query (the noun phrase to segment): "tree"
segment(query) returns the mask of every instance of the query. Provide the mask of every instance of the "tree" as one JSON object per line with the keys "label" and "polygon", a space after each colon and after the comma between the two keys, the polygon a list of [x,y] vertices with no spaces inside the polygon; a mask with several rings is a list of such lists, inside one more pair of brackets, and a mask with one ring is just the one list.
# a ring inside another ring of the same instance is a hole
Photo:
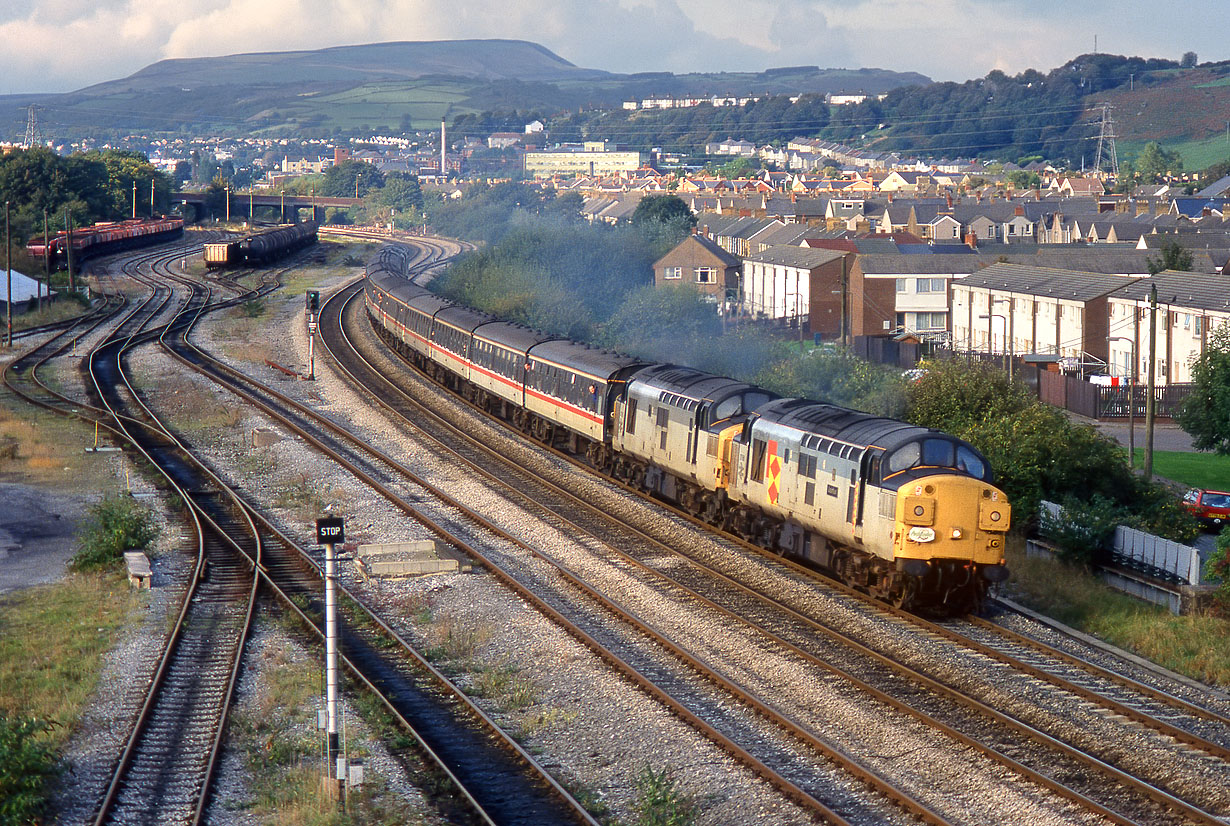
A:
{"label": "tree", "polygon": [[634,226],[652,221],[667,223],[682,221],[690,228],[696,226],[696,218],[683,200],[677,196],[667,195],[663,196],[648,196],[642,199],[631,217],[630,221]]}
{"label": "tree", "polygon": [[378,188],[384,184],[384,175],[373,165],[362,161],[348,160],[332,167],[325,173],[320,194],[333,197],[363,197],[373,189]]}
{"label": "tree", "polygon": [[1150,141],[1144,147],[1134,164],[1136,172],[1142,181],[1153,184],[1162,178],[1172,176],[1182,172],[1183,166],[1182,160],[1177,152],[1165,150],[1157,141]]}
{"label": "tree", "polygon": [[927,364],[927,372],[906,390],[907,422],[933,428],[961,436],[988,419],[1001,418],[1018,413],[1027,407],[1031,400],[1023,386],[1010,380],[1004,371],[987,364],[968,364],[953,360]]}
{"label": "tree", "polygon": [[1188,51],[1183,54],[1180,63],[1180,68],[1194,68],[1197,64],[1197,53],[1194,51]]}
{"label": "tree", "polygon": [[1024,170],[1013,170],[1007,174],[1007,178],[1012,184],[1015,189],[1035,189],[1041,187],[1041,178],[1037,173]]}
{"label": "tree", "polygon": [[1230,327],[1222,326],[1213,331],[1203,352],[1192,366],[1193,390],[1180,407],[1178,421],[1181,427],[1193,437],[1193,445],[1199,450],[1212,451],[1220,455],[1230,455]]}
{"label": "tree", "polygon": [[1188,272],[1192,270],[1193,260],[1191,251],[1183,247],[1176,241],[1167,241],[1159,249],[1160,256],[1155,259],[1150,257],[1146,259],[1146,264],[1151,276],[1167,270]]}

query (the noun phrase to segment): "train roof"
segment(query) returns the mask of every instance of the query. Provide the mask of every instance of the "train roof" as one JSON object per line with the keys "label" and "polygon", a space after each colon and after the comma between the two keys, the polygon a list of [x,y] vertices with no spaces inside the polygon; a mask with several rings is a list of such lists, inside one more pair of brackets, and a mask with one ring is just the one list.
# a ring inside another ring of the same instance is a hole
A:
{"label": "train roof", "polygon": [[850,443],[891,449],[902,443],[924,435],[934,435],[938,432],[889,418],[881,417],[833,405],[797,398],[775,399],[756,410],[761,420],[782,424],[805,432],[818,434]]}
{"label": "train roof", "polygon": [[429,291],[407,295],[411,288],[417,287],[410,282],[402,280],[401,284],[393,291],[395,295],[403,300],[411,307],[421,313],[432,316],[441,310],[457,306],[451,302]]}
{"label": "train roof", "polygon": [[606,378],[624,368],[640,363],[640,360],[608,351],[590,347],[564,339],[556,339],[536,345],[528,355],[534,359],[550,362],[580,372]]}
{"label": "train roof", "polygon": [[[758,390],[755,386],[726,377],[711,374],[685,366],[669,364],[658,364],[642,369],[635,374],[635,380],[664,391],[699,401],[721,399],[733,394],[753,389]],[[774,395],[767,391],[762,391],[767,395]]]}
{"label": "train roof", "polygon": [[557,337],[520,325],[513,324],[508,322],[494,321],[487,324],[481,325],[474,330],[474,336],[493,342],[508,349],[524,353],[533,347],[546,341],[553,340]]}
{"label": "train roof", "polygon": [[476,328],[494,320],[490,315],[462,306],[451,304],[437,311],[435,317],[437,321],[467,332],[471,332]]}

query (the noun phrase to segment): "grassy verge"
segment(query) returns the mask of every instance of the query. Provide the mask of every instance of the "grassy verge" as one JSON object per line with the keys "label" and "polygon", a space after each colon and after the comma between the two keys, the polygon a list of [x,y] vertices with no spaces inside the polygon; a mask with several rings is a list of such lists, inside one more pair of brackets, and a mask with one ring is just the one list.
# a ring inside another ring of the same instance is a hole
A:
{"label": "grassy verge", "polygon": [[[0,467],[0,477],[5,481],[16,481],[37,485],[73,486],[84,492],[107,488],[114,485],[107,462],[98,455],[85,454],[84,450],[95,442],[93,428],[76,421],[34,408],[19,400],[9,397],[0,399],[0,449]],[[102,436],[106,443],[110,443],[109,433]]]}
{"label": "grassy verge", "polygon": [[52,585],[26,589],[0,598],[0,710],[55,722],[57,726],[49,735],[59,747],[79,720],[86,700],[96,687],[104,654],[115,645],[118,635],[143,600],[122,577],[114,574],[78,574]]}
{"label": "grassy verge", "polygon": [[[349,824],[419,824],[427,822],[426,814],[388,792],[387,785],[369,769],[362,789],[350,795],[346,812],[339,812],[323,781],[322,737],[316,728],[316,709],[322,689],[319,662],[294,653],[289,646],[268,644],[260,651],[258,688],[253,699],[239,704],[232,715],[230,738],[242,754],[251,777],[251,798],[245,807],[262,822],[282,826],[345,826]],[[361,699],[357,703],[365,722],[375,731],[386,734],[395,730],[379,707],[350,685],[346,692]],[[366,756],[366,749],[352,733],[348,748],[350,756]],[[394,740],[394,746],[407,745]]]}
{"label": "grassy verge", "polygon": [[[1221,490],[1230,490],[1230,457],[1207,453],[1155,451],[1153,463],[1155,473],[1159,476],[1191,487]],[[1143,448],[1135,451],[1137,468],[1143,467]]]}
{"label": "grassy verge", "polygon": [[1008,548],[1008,563],[1013,575],[1004,595],[1057,620],[1146,658],[1178,673],[1225,688],[1230,686],[1230,621],[1208,616],[1173,616],[1167,611],[1113,591],[1094,576],[1082,570],[1051,560],[1025,557],[1022,540],[1016,539]]}

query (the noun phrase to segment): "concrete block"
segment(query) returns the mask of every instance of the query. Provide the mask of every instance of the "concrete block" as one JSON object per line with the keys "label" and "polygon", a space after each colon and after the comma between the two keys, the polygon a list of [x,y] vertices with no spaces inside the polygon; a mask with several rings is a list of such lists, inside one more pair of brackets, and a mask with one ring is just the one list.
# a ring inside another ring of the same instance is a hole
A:
{"label": "concrete block", "polygon": [[283,437],[275,431],[269,428],[257,427],[252,430],[251,435],[251,442],[254,447],[262,447],[272,445],[282,440]]}
{"label": "concrete block", "polygon": [[450,547],[434,540],[420,540],[403,543],[376,543],[359,545],[355,551],[360,571],[365,577],[383,578],[396,578],[441,573],[469,572],[472,567],[468,559]]}
{"label": "concrete block", "polygon": [[152,573],[150,563],[146,555],[139,551],[125,551],[124,555],[130,583],[135,587],[147,589],[151,587]]}

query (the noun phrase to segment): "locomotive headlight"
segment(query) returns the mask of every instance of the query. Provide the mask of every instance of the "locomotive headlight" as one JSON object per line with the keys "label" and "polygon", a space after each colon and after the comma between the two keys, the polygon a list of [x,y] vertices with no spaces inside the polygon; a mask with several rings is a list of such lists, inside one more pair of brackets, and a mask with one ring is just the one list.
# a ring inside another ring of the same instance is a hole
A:
{"label": "locomotive headlight", "polygon": [[955,528],[952,530],[951,537],[953,539],[961,539],[963,534],[961,528]]}
{"label": "locomotive headlight", "polygon": [[998,511],[991,511],[990,517],[993,522],[999,522],[1002,517],[1001,513]]}
{"label": "locomotive headlight", "polygon": [[914,508],[914,515],[919,517],[923,516],[925,512],[925,508],[920,505]]}

